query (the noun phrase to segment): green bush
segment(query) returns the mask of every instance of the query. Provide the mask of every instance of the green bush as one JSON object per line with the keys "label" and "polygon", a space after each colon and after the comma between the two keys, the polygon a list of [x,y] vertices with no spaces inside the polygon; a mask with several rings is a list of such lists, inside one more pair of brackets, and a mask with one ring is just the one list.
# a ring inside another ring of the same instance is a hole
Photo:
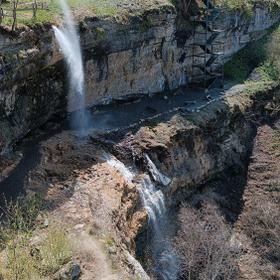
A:
{"label": "green bush", "polygon": [[5,215],[6,221],[6,227],[15,232],[20,231],[29,232],[27,231],[33,230],[36,224],[36,221],[41,209],[42,201],[38,196],[34,196],[27,198],[22,198],[15,201],[10,201],[5,203],[5,207],[2,209]]}
{"label": "green bush", "polygon": [[[6,202],[6,206],[3,210],[4,214],[4,222],[0,226],[0,243],[2,252],[0,255],[0,280],[39,280],[48,279],[65,264],[71,260],[72,256],[71,243],[65,231],[61,227],[55,228],[52,226],[43,230],[38,227],[38,217],[41,213],[42,200],[35,196],[23,199],[15,201]],[[34,243],[32,240],[37,239],[40,233],[39,241]]]}
{"label": "green bush", "polygon": [[255,69],[256,73],[260,74],[260,80],[263,82],[274,81],[278,81],[280,77],[280,28],[278,27],[273,30],[266,36],[260,40],[256,42],[250,44],[235,55],[233,57],[230,61],[225,64],[225,76],[238,82],[242,82],[246,81],[250,73]]}
{"label": "green bush", "polygon": [[239,52],[233,56],[231,60],[225,64],[225,76],[238,82],[242,82],[246,80],[253,69],[257,67],[261,64],[266,60],[265,39],[262,40],[258,41],[257,45],[254,41],[254,44],[250,44]]}
{"label": "green bush", "polygon": [[253,11],[254,4],[252,0],[217,0],[217,5],[221,7],[230,11],[239,11],[244,13],[249,16],[251,16]]}
{"label": "green bush", "polygon": [[256,71],[260,74],[262,81],[269,81],[273,80],[275,81],[279,79],[279,70],[275,67],[274,63],[268,60],[260,66],[258,67]]}

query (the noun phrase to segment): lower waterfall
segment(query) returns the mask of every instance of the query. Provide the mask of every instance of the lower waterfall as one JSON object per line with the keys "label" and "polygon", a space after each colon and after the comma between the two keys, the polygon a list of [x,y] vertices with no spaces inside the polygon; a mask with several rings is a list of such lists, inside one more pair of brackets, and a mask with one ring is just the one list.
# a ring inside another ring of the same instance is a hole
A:
{"label": "lower waterfall", "polygon": [[[157,275],[159,279],[168,280],[176,280],[178,271],[179,261],[177,256],[173,249],[166,230],[170,221],[168,217],[164,194],[153,182],[150,175],[144,174],[138,184],[138,190],[140,194],[143,206],[147,211],[149,219],[149,230],[151,238],[150,242],[152,255],[155,265],[153,269],[155,275]],[[128,168],[121,162],[113,156],[107,154],[103,157],[109,165],[118,170],[127,181],[128,182],[132,182],[136,175],[136,172],[134,172]],[[168,177],[161,173],[148,155],[144,155],[147,161],[149,172],[151,174],[152,178],[163,186],[167,186],[171,181]]]}

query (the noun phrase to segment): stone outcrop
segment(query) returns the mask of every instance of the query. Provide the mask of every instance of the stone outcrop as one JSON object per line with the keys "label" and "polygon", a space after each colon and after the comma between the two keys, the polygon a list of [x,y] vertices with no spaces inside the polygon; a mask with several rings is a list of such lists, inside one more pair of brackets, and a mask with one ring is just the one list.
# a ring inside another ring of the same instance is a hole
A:
{"label": "stone outcrop", "polygon": [[[77,138],[66,131],[51,137],[40,144],[40,159],[34,168],[24,174],[21,179],[28,193],[38,193],[43,197],[50,216],[55,220],[66,223],[73,235],[80,240],[85,240],[84,234],[90,235],[86,241],[86,248],[93,242],[92,247],[101,236],[107,246],[112,262],[122,267],[124,275],[140,275],[144,279],[148,279],[140,265],[134,258],[135,248],[135,239],[147,228],[147,213],[143,208],[136,178],[130,182],[119,168],[108,163],[104,154],[112,153],[128,167],[133,166],[140,176],[150,171],[145,162],[145,154],[148,154],[160,171],[171,179],[171,184],[167,186],[156,184],[165,194],[168,207],[176,205],[192,192],[197,191],[197,187],[214,179],[222,172],[229,169],[238,173],[240,168],[244,169],[254,138],[256,124],[272,115],[274,106],[280,101],[279,86],[273,85],[257,93],[249,94],[245,91],[229,93],[220,100],[216,100],[193,113],[184,108],[161,115],[131,128],[98,135],[94,133],[84,140],[79,142]],[[92,269],[92,263],[97,264],[94,258],[89,260],[83,256],[87,250],[83,247],[79,256],[80,265],[84,268],[83,273],[90,273],[91,279],[96,279],[92,275],[98,276],[98,270]],[[103,263],[102,258],[96,260],[102,268]],[[130,279],[123,276],[115,279]]]}
{"label": "stone outcrop", "polygon": [[[86,17],[79,25],[84,54],[84,62],[86,78],[87,98],[87,105],[103,104],[110,102],[114,99],[123,98],[130,95],[145,95],[174,89],[187,84],[191,69],[192,40],[190,24],[187,20],[178,20],[176,10],[173,5],[164,2],[155,7],[120,18],[104,18]],[[46,26],[31,30],[25,30],[15,37],[5,31],[0,34],[0,145],[1,152],[16,140],[27,134],[32,129],[39,126],[56,113],[61,112],[66,109],[67,79],[62,57],[60,53],[50,26]],[[249,42],[258,38],[264,34],[266,30],[279,20],[279,16],[273,16],[263,8],[256,8],[252,18],[245,18],[238,14],[226,15],[222,21],[216,23],[226,30],[226,46],[225,53],[227,59]],[[69,112],[75,110],[75,101],[68,108]]]}
{"label": "stone outcrop", "polygon": [[159,169],[172,180],[170,186],[164,189],[168,197],[172,197],[172,203],[176,203],[176,193],[188,192],[192,188],[203,184],[220,173],[233,167],[237,170],[246,168],[248,155],[250,152],[255,130],[254,120],[262,120],[262,117],[271,113],[265,110],[271,106],[271,100],[279,101],[279,88],[251,96],[247,94],[230,95],[224,98],[223,102],[213,102],[195,113],[191,113],[187,111],[167,116],[165,120],[155,125],[149,125],[143,126],[135,133],[125,137],[115,146],[116,152],[126,155],[133,155],[134,159],[145,172],[148,172],[145,162],[144,154],[148,154]]}

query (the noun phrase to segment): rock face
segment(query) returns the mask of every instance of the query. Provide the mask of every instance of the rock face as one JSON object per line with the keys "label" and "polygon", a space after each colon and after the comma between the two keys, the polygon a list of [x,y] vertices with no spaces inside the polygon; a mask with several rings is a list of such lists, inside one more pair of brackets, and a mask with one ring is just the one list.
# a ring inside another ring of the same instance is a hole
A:
{"label": "rock face", "polygon": [[[136,247],[135,241],[146,228],[148,219],[147,212],[143,207],[137,177],[132,180],[115,164],[110,164],[106,156],[111,153],[124,163],[127,168],[132,167],[141,176],[145,173],[151,172],[145,161],[146,154],[151,158],[157,169],[172,180],[170,185],[156,184],[156,178],[151,178],[160,189],[164,192],[167,206],[177,205],[189,194],[197,189],[200,184],[208,183],[226,170],[238,171],[244,168],[254,138],[255,124],[265,120],[273,111],[280,98],[279,86],[275,85],[258,93],[235,92],[227,95],[221,100],[215,100],[194,113],[186,110],[174,111],[155,118],[135,127],[98,135],[94,133],[81,142],[67,130],[40,143],[40,159],[36,167],[26,173],[22,180],[28,193],[38,193],[43,197],[52,219],[66,223],[76,240],[83,240],[85,245],[81,246],[78,260],[84,276],[86,272],[89,279],[130,279],[126,275],[137,276],[141,279],[149,279],[134,257]],[[121,266],[124,274],[117,278],[103,278],[99,276],[115,274],[109,269],[104,269],[106,261],[103,255],[96,255],[96,242],[101,236],[104,240],[113,263]]]}
{"label": "rock face", "polygon": [[[144,162],[144,154],[148,154],[159,170],[170,178],[173,178],[171,184],[163,189],[171,203],[176,203],[176,194],[189,191],[194,187],[201,185],[221,172],[233,167],[237,168],[244,168],[246,164],[246,159],[250,150],[254,132],[253,124],[246,120],[247,110],[251,110],[253,106],[253,102],[247,97],[241,97],[240,101],[235,97],[225,98],[225,103],[214,103],[209,105],[199,112],[194,115],[186,114],[171,115],[167,120],[156,125],[146,126],[141,127],[136,133],[125,138],[116,146],[116,150],[126,151],[125,154],[132,154],[143,167],[144,171],[147,172]],[[245,108],[242,104],[246,104]]]}
{"label": "rock face", "polygon": [[[61,111],[65,104],[63,93],[63,71],[62,63],[57,61],[61,60],[61,55],[57,56],[55,52],[54,38],[49,29],[45,29],[34,31],[24,31],[17,38],[5,33],[0,35],[0,132],[0,153],[6,150],[9,145],[14,141],[24,136],[32,129],[41,125],[57,112]],[[53,66],[56,61],[57,63]]]}
{"label": "rock face", "polygon": [[[158,7],[129,16],[125,19],[109,18],[104,19],[89,17],[84,19],[80,25],[80,31],[84,54],[84,62],[86,78],[87,98],[88,105],[109,103],[113,99],[124,98],[129,95],[140,95],[172,90],[187,84],[191,69],[192,60],[191,55],[193,50],[191,46],[192,40],[190,23],[186,19],[184,24],[178,24],[176,9],[170,4],[165,4]],[[67,84],[63,60],[50,27],[46,26],[40,29],[23,31],[19,36],[13,37],[5,31],[0,34],[0,149],[1,153],[14,141],[25,135],[30,130],[42,124],[57,112],[62,112],[66,105]],[[280,16],[273,16],[263,8],[256,8],[253,17],[249,19],[237,14],[225,15],[218,25],[225,30],[226,46],[225,51],[226,59],[243,47],[249,42],[262,36],[268,28],[278,21]],[[69,112],[75,110],[75,101],[68,108]]]}

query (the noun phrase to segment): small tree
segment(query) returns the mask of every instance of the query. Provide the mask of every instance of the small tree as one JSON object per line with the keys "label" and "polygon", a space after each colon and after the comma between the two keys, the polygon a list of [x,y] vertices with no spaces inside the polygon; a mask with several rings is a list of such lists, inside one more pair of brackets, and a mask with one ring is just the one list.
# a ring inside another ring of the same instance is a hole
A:
{"label": "small tree", "polygon": [[17,26],[17,8],[19,0],[13,0],[13,6],[12,8],[13,18],[12,31],[14,31]]}

